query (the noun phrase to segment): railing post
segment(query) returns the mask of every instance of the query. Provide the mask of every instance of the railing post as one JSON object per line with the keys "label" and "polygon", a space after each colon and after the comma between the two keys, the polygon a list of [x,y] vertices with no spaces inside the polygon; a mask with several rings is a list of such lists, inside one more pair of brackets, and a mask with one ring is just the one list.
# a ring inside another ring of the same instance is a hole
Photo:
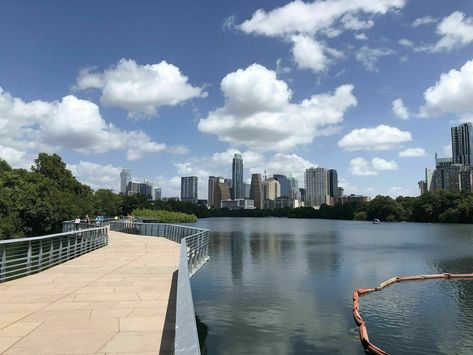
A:
{"label": "railing post", "polygon": [[0,282],[4,281],[6,272],[6,246],[3,246],[2,250],[0,268]]}
{"label": "railing post", "polygon": [[49,260],[49,265],[51,265],[53,256],[54,247],[53,238],[51,238],[50,244],[50,248],[49,253],[50,251]]}
{"label": "railing post", "polygon": [[61,236],[59,239],[59,244],[58,257],[58,261],[61,261],[62,259],[62,251],[63,247],[62,243],[63,239]]}
{"label": "railing post", "polygon": [[28,242],[27,260],[26,267],[28,275],[29,274],[31,273],[31,266],[32,248],[31,241]]}
{"label": "railing post", "polygon": [[38,260],[37,270],[40,270],[42,267],[43,249],[43,244],[41,239],[40,242],[40,246]]}

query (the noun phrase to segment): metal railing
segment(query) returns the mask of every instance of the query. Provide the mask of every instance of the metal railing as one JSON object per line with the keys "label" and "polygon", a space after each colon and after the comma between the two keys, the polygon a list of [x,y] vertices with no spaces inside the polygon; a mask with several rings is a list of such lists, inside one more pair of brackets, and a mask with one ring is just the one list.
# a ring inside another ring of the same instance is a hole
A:
{"label": "metal railing", "polygon": [[82,219],[77,230],[76,228],[77,228],[74,220],[63,221],[62,224],[62,232],[71,232],[71,231],[87,229],[103,227],[108,226],[113,219],[106,219],[98,225],[94,220],[91,219],[88,223]]}
{"label": "metal railing", "polygon": [[68,232],[37,237],[6,240],[0,241],[0,282],[3,282],[29,275],[42,271],[56,265],[67,261],[94,250],[102,247],[108,244],[108,235],[106,227],[102,227],[84,230]]}
{"label": "metal railing", "polygon": [[208,247],[210,236],[209,230],[198,228],[179,225],[160,223],[143,223],[127,221],[112,222],[110,224],[111,230],[132,234],[163,237],[178,243],[180,243],[179,266],[177,286],[176,315],[174,353],[175,355],[200,355],[200,348],[198,336],[190,281],[190,277],[204,265],[209,260],[208,251]]}

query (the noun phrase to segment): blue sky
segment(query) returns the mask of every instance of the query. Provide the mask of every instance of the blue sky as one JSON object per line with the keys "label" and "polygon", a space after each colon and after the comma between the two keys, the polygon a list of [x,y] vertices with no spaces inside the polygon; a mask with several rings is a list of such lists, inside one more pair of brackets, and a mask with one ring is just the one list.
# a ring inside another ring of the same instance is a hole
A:
{"label": "blue sky", "polygon": [[372,0],[280,1],[75,1],[3,1],[0,5],[1,50],[0,62],[0,156],[16,167],[29,167],[39,151],[58,152],[80,180],[93,186],[118,189],[120,168],[129,168],[137,180],[147,178],[163,189],[164,196],[179,195],[179,176],[199,175],[199,197],[206,198],[207,175],[230,176],[231,158],[236,151],[243,153],[246,177],[255,172],[294,174],[302,187],[304,169],[311,166],[336,168],[347,193],[418,195],[417,181],[423,178],[424,168],[434,166],[434,154],[447,155],[450,142],[449,127],[473,119],[473,33],[473,3],[469,1]]}

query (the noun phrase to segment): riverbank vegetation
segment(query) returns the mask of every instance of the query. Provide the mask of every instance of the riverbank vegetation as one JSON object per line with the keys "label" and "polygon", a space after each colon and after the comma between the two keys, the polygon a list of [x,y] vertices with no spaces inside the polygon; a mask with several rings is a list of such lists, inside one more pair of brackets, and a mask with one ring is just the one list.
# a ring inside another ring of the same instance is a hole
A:
{"label": "riverbank vegetation", "polygon": [[189,214],[181,212],[176,212],[164,210],[140,209],[134,209],[131,214],[136,217],[149,217],[158,219],[159,222],[164,223],[193,223],[197,221],[197,217],[193,214]]}

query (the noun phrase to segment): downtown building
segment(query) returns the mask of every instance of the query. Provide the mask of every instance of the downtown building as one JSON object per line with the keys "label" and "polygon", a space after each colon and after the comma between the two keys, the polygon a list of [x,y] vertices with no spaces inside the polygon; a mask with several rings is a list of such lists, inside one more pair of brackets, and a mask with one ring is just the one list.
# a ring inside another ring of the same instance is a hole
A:
{"label": "downtown building", "polygon": [[231,197],[235,200],[244,198],[245,192],[244,192],[243,169],[243,160],[241,154],[234,154],[232,165],[232,184]]}
{"label": "downtown building", "polygon": [[305,177],[305,206],[309,207],[319,208],[322,204],[333,205],[337,202],[338,192],[338,175],[336,170],[317,167],[319,168],[312,168],[306,169],[304,179]]}
{"label": "downtown building", "polygon": [[262,187],[261,174],[252,174],[250,186],[250,193],[249,198],[253,200],[254,202],[254,207],[258,209],[262,209],[263,207],[263,196]]}
{"label": "downtown building", "polygon": [[472,192],[473,182],[473,128],[471,123],[464,123],[456,127],[451,127],[452,157],[442,158],[438,158],[437,153],[435,155],[435,170],[425,168],[425,179],[418,182],[420,193],[432,192],[437,190],[460,191],[467,191]]}
{"label": "downtown building", "polygon": [[214,208],[218,209],[221,208],[221,202],[224,200],[229,200],[231,197],[230,191],[230,187],[228,183],[223,177],[209,176],[208,183],[208,199],[207,204],[210,208]]}
{"label": "downtown building", "polygon": [[188,177],[181,177],[181,201],[184,201],[191,202],[197,205],[198,201],[198,178],[195,176],[190,176]]}
{"label": "downtown building", "polygon": [[120,192],[121,194],[125,194],[129,183],[130,182],[132,181],[131,170],[127,169],[122,169],[120,173]]}

